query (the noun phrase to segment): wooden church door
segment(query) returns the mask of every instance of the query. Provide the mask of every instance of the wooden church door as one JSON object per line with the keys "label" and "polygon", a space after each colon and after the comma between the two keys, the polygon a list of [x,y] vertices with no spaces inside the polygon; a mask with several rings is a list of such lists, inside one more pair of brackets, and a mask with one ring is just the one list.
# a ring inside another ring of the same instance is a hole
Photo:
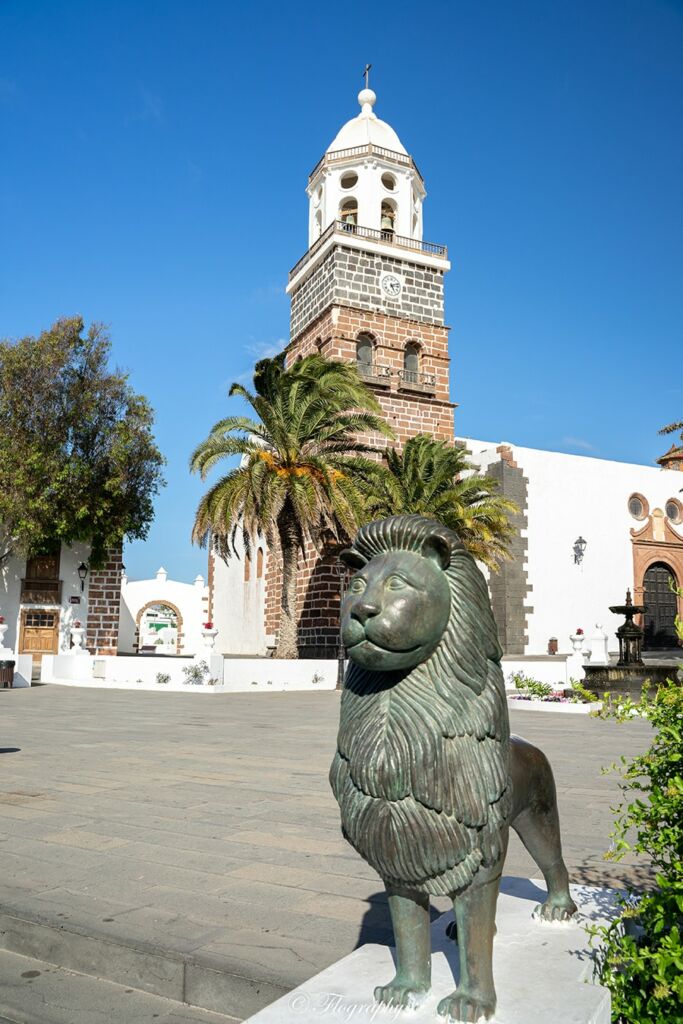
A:
{"label": "wooden church door", "polygon": [[646,609],[644,615],[645,649],[673,648],[677,646],[677,636],[674,624],[677,612],[677,595],[671,588],[677,584],[671,568],[664,563],[655,563],[645,570],[643,600]]}

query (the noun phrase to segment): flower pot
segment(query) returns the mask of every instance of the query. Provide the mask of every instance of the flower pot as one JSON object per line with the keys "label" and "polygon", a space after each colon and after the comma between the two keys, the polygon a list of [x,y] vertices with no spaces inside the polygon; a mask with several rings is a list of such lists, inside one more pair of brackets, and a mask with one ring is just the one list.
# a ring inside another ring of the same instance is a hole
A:
{"label": "flower pot", "polygon": [[215,639],[218,633],[218,629],[215,628],[211,629],[203,629],[202,634],[203,644],[206,649],[213,650],[215,643]]}

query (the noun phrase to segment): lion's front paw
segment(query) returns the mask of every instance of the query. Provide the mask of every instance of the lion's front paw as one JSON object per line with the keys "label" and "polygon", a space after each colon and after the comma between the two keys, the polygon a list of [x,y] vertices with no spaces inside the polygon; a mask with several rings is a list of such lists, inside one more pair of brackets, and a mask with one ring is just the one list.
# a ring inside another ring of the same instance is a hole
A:
{"label": "lion's front paw", "polygon": [[577,911],[577,907],[568,892],[567,893],[548,897],[546,901],[535,908],[533,915],[534,916],[546,921],[565,921],[570,919]]}
{"label": "lion's front paw", "polygon": [[429,989],[428,985],[421,986],[413,981],[404,981],[397,976],[389,984],[382,986],[377,986],[374,991],[374,997],[377,1002],[382,1004],[407,1008],[417,1006]]}
{"label": "lion's front paw", "polygon": [[455,1022],[467,1022],[467,1024],[474,1024],[481,1019],[488,1019],[493,1015],[496,1003],[495,996],[487,997],[472,995],[460,988],[451,995],[442,1000],[438,1005],[437,1010],[438,1015]]}

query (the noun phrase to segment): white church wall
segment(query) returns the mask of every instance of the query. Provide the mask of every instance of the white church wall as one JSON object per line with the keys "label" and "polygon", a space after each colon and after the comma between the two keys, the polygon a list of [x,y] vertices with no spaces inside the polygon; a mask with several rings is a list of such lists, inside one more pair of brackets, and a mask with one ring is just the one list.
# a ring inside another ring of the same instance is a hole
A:
{"label": "white church wall", "polygon": [[[243,545],[238,537],[236,542],[237,552],[226,561],[213,554],[213,587],[212,610],[213,622],[218,631],[215,646],[216,651],[228,655],[241,655],[262,656],[266,655],[265,614],[265,583],[267,560],[266,543],[262,540],[254,545],[247,574]],[[259,560],[259,550],[263,553]]]}
{"label": "white church wall", "polygon": [[[569,637],[580,626],[589,637],[598,622],[608,635],[610,652],[618,650],[615,632],[624,619],[609,612],[609,606],[623,603],[626,589],[634,587],[634,569],[630,529],[643,525],[629,514],[628,499],[635,492],[646,497],[651,510],[664,507],[667,499],[678,496],[683,483],[682,474],[675,471],[521,447],[510,445],[512,457],[528,481],[527,536],[528,552],[526,567],[531,589],[524,603],[534,609],[527,615],[528,641],[524,654],[546,654],[549,638],[557,637],[560,653],[571,653]],[[500,459],[497,443],[464,439],[481,471]],[[574,543],[580,536],[586,540],[585,554],[579,565],[574,562]]]}
{"label": "white church wall", "polygon": [[[201,574],[191,584],[169,579],[165,570],[161,568],[153,579],[131,581],[124,577],[122,583],[122,596],[119,626],[119,652],[126,654],[136,653],[136,636],[138,616],[141,610],[154,604],[165,605],[177,610],[180,615],[180,655],[193,655],[203,650],[202,631],[203,622],[208,621],[208,589]],[[174,654],[177,646],[173,643],[164,648],[164,653]]]}

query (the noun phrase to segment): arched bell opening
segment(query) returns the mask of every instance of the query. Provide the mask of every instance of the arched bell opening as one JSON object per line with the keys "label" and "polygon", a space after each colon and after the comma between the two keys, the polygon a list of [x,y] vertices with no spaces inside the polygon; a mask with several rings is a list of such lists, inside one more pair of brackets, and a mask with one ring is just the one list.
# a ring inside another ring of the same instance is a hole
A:
{"label": "arched bell opening", "polygon": [[350,198],[343,201],[340,206],[339,218],[345,230],[353,232],[358,224],[358,204],[356,198]]}
{"label": "arched bell opening", "polygon": [[395,233],[396,213],[396,207],[392,200],[383,200],[381,204],[381,220],[380,225],[382,237],[387,240],[393,239]]}

